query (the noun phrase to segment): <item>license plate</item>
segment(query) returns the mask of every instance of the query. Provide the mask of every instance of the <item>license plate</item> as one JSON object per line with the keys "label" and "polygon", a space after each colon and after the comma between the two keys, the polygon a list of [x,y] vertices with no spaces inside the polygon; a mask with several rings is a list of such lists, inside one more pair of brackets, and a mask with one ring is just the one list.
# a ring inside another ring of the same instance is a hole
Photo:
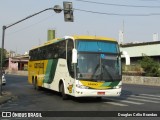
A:
{"label": "license plate", "polygon": [[105,92],[97,92],[97,95],[105,95]]}

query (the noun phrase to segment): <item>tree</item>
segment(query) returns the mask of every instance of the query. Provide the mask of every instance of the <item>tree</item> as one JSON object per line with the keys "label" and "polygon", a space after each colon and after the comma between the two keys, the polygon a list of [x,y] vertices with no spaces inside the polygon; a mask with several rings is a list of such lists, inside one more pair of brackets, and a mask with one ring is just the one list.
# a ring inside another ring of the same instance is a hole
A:
{"label": "tree", "polygon": [[[4,49],[3,52],[3,66],[6,58],[6,56],[7,50]],[[2,48],[0,48],[0,58],[1,56],[1,52]],[[1,57],[0,59],[0,64],[1,62]],[[1,63],[0,65],[1,67]]]}
{"label": "tree", "polygon": [[143,60],[140,60],[141,67],[144,69],[145,73],[146,76],[159,77],[160,75],[160,64],[152,59],[151,57],[145,56],[141,59]]}

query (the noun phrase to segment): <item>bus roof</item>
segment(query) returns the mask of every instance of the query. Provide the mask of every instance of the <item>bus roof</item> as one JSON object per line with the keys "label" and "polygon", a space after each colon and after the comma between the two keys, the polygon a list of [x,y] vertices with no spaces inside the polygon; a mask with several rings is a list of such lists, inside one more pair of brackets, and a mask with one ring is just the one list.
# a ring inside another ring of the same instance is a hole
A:
{"label": "bus roof", "polygon": [[68,38],[75,40],[96,40],[109,41],[116,42],[116,40],[112,38],[97,36],[85,36],[83,35],[79,36],[81,35],[77,36],[79,35],[75,35],[73,36],[66,36],[63,38],[58,38],[51,40],[50,40],[39,46],[34,47],[30,50],[34,49],[48,45],[53,43],[57,43],[56,42],[64,40]]}
{"label": "bus roof", "polygon": [[96,36],[74,36],[72,37],[76,40],[80,39],[84,40],[82,39],[87,40],[85,39],[90,40],[100,40],[113,41],[117,41],[115,39],[106,37]]}

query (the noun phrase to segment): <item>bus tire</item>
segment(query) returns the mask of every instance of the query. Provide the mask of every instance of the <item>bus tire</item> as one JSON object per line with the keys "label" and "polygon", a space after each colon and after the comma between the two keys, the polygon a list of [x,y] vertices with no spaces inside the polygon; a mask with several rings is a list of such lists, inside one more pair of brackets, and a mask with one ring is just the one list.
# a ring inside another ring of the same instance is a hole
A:
{"label": "bus tire", "polygon": [[63,100],[67,100],[68,99],[68,95],[65,94],[64,85],[62,82],[60,85],[60,89],[61,95]]}
{"label": "bus tire", "polygon": [[32,81],[33,87],[36,91],[36,85],[34,84],[36,84],[34,78]]}
{"label": "bus tire", "polygon": [[34,87],[34,77],[32,75],[32,84]]}
{"label": "bus tire", "polygon": [[38,86],[37,81],[38,80],[34,80],[34,89],[36,90],[40,90],[40,86]]}

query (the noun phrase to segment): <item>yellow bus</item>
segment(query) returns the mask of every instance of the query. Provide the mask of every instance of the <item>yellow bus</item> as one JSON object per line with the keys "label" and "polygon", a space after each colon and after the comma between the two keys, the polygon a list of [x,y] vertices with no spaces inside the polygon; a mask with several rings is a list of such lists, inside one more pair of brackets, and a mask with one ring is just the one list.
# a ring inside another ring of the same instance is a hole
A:
{"label": "yellow bus", "polygon": [[37,89],[41,88],[41,87],[53,90],[61,93],[63,99],[67,99],[68,96],[81,97],[95,97],[100,98],[104,96],[120,96],[122,83],[121,81],[122,77],[121,66],[121,58],[119,48],[117,41],[111,38],[92,36],[65,36],[64,38],[51,40],[47,42],[43,45],[32,49],[29,52],[29,57],[30,57],[28,65],[28,80],[30,84],[33,84],[34,88]]}

